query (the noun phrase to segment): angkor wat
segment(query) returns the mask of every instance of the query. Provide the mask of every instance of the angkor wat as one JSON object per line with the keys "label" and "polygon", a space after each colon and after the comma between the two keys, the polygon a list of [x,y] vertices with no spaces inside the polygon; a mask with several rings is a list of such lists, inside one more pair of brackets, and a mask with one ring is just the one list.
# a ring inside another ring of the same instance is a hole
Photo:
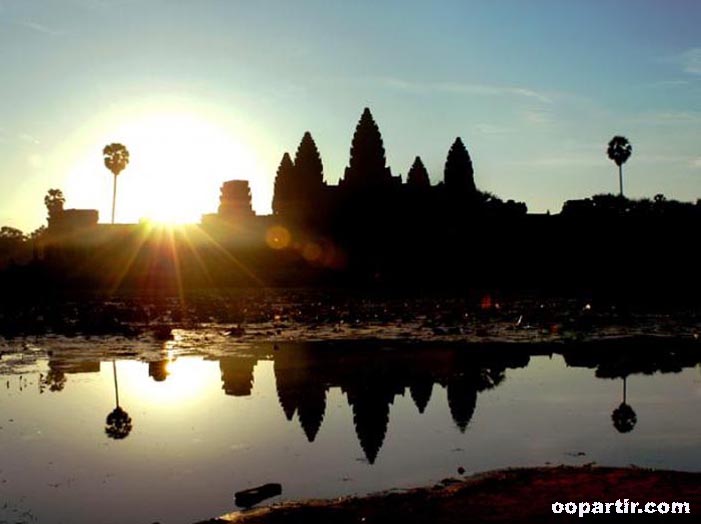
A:
{"label": "angkor wat", "polygon": [[167,291],[235,285],[290,286],[346,284],[553,290],[637,293],[694,293],[699,287],[690,239],[701,219],[701,205],[666,201],[660,194],[653,200],[632,201],[622,196],[604,195],[566,202],[560,214],[528,214],[525,203],[501,199],[476,187],[472,157],[460,137],[456,138],[447,155],[442,181],[432,186],[426,167],[417,155],[404,181],[388,168],[381,133],[369,109],[364,109],[352,138],[349,163],[337,186],[325,181],[322,158],[310,132],[304,134],[293,158],[285,152],[277,169],[271,215],[259,216],[253,211],[248,181],[230,180],[222,184],[218,212],[203,216],[201,224],[174,229],[159,228],[149,224],[99,224],[96,210],[63,209],[63,195],[47,194],[48,226],[24,252],[25,268],[15,260],[5,275],[7,285],[30,281],[102,289],[131,289]]}
{"label": "angkor wat", "polygon": [[288,153],[284,154],[277,172],[273,205],[274,216],[281,218],[285,224],[298,229],[346,237],[353,236],[353,231],[366,228],[386,230],[389,235],[399,223],[404,225],[418,214],[423,227],[439,227],[447,221],[461,220],[471,215],[487,212],[524,216],[527,210],[525,204],[511,201],[504,203],[492,195],[478,191],[475,184],[472,160],[461,138],[456,138],[447,155],[443,181],[432,187],[428,173],[420,157],[416,157],[404,184],[400,176],[394,176],[386,163],[385,149],[380,131],[369,109],[365,108],[357,125],[351,144],[349,164],[336,187],[325,182],[322,161],[314,140],[309,132],[304,134],[293,161]]}

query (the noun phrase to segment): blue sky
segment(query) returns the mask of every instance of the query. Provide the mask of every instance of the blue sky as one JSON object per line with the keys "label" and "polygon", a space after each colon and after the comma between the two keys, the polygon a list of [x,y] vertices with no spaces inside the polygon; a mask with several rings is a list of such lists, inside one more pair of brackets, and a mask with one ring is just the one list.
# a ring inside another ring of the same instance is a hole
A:
{"label": "blue sky", "polygon": [[[128,124],[138,106],[140,118],[155,106],[196,114],[239,139],[255,158],[252,164],[233,163],[223,171],[187,172],[172,172],[185,195],[201,182],[211,196],[206,213],[217,208],[216,186],[225,178],[250,178],[257,212],[269,213],[275,169],[284,150],[294,152],[305,130],[311,131],[321,152],[327,181],[335,184],[347,164],[351,135],[364,106],[370,106],[382,131],[392,172],[405,175],[416,154],[421,155],[435,183],[441,179],[446,152],[456,136],[462,136],[473,158],[477,186],[503,197],[526,201],[531,211],[559,210],[564,200],[617,190],[617,171],[605,155],[606,142],[616,133],[629,137],[635,152],[625,167],[626,193],[633,198],[658,194],[693,201],[701,196],[701,5],[698,1],[593,0],[571,1],[367,1],[81,0],[0,0],[0,224],[31,230],[44,221],[43,194],[51,187],[63,187],[69,207],[98,207],[104,220],[109,216],[111,178],[100,165],[100,140]],[[119,177],[124,201],[144,189],[147,175],[130,176],[129,168]],[[148,203],[123,208],[123,221],[149,215]],[[152,174],[163,184],[166,174]]]}

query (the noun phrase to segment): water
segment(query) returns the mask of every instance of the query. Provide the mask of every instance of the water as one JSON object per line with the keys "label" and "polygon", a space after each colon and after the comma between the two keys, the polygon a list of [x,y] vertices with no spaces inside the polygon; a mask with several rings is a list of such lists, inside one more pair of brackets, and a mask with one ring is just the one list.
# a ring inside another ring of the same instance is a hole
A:
{"label": "water", "polygon": [[[454,475],[461,466],[469,473],[514,466],[590,463],[701,471],[701,420],[698,416],[701,393],[700,353],[697,346],[661,344],[641,352],[634,342],[614,352],[600,344],[559,346],[515,345],[406,344],[376,341],[297,343],[260,341],[241,343],[196,330],[178,332],[174,340],[161,343],[112,337],[82,338],[44,337],[5,345],[0,364],[0,522],[85,523],[189,523],[234,510],[233,492],[268,482],[281,482],[284,494],[270,501],[334,497],[429,484]],[[106,416],[115,409],[118,390],[119,404],[131,419],[131,431],[122,439],[110,439],[105,432]],[[625,397],[636,417],[613,424],[612,415]]]}

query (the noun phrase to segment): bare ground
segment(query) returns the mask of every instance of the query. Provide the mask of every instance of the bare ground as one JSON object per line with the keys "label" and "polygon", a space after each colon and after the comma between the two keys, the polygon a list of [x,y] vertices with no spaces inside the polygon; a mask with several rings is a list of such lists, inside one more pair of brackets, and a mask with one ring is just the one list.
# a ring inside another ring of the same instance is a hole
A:
{"label": "bare ground", "polygon": [[[238,524],[285,524],[296,523],[313,524],[377,523],[400,522],[404,524],[425,523],[544,523],[570,521],[655,522],[698,522],[701,511],[701,473],[689,473],[632,468],[574,467],[512,469],[487,473],[460,479],[449,479],[434,487],[413,489],[401,492],[386,492],[365,497],[355,497],[329,501],[311,501],[300,503],[286,503],[269,507],[233,513],[205,522],[209,524],[221,524],[234,522]],[[640,502],[690,502],[690,515],[668,514],[664,515],[618,514],[614,505],[609,515],[588,514],[583,518],[565,513],[553,514],[550,506],[555,502],[614,502],[618,499]]]}

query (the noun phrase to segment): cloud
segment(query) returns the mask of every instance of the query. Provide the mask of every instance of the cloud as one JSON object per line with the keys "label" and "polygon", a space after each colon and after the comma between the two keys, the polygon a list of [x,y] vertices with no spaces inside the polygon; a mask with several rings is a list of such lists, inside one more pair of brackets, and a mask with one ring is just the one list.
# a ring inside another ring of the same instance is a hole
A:
{"label": "cloud", "polygon": [[539,102],[550,103],[551,99],[544,95],[528,88],[507,86],[501,86],[478,84],[446,83],[440,83],[436,84],[432,84],[435,90],[440,91],[465,94],[470,94],[492,96],[496,96],[507,95],[537,99]]}
{"label": "cloud", "polygon": [[530,124],[543,125],[549,124],[553,122],[552,114],[548,111],[541,110],[535,109],[531,109],[523,112],[524,119]]}
{"label": "cloud", "polygon": [[681,64],[684,71],[688,73],[697,75],[701,75],[701,48],[691,48],[684,52],[679,55],[679,61]]}
{"label": "cloud", "polygon": [[692,167],[701,169],[701,157],[697,157],[691,161],[691,165]]}
{"label": "cloud", "polygon": [[544,103],[553,102],[547,95],[525,87],[517,86],[502,86],[486,84],[448,82],[414,82],[392,77],[380,78],[380,82],[387,87],[400,90],[424,93],[431,92],[463,94],[489,96],[513,96],[534,99]]}
{"label": "cloud", "polygon": [[51,28],[42,24],[31,21],[22,21],[17,23],[17,25],[40,33],[49,35],[54,36],[59,36],[63,34],[62,32]]}

